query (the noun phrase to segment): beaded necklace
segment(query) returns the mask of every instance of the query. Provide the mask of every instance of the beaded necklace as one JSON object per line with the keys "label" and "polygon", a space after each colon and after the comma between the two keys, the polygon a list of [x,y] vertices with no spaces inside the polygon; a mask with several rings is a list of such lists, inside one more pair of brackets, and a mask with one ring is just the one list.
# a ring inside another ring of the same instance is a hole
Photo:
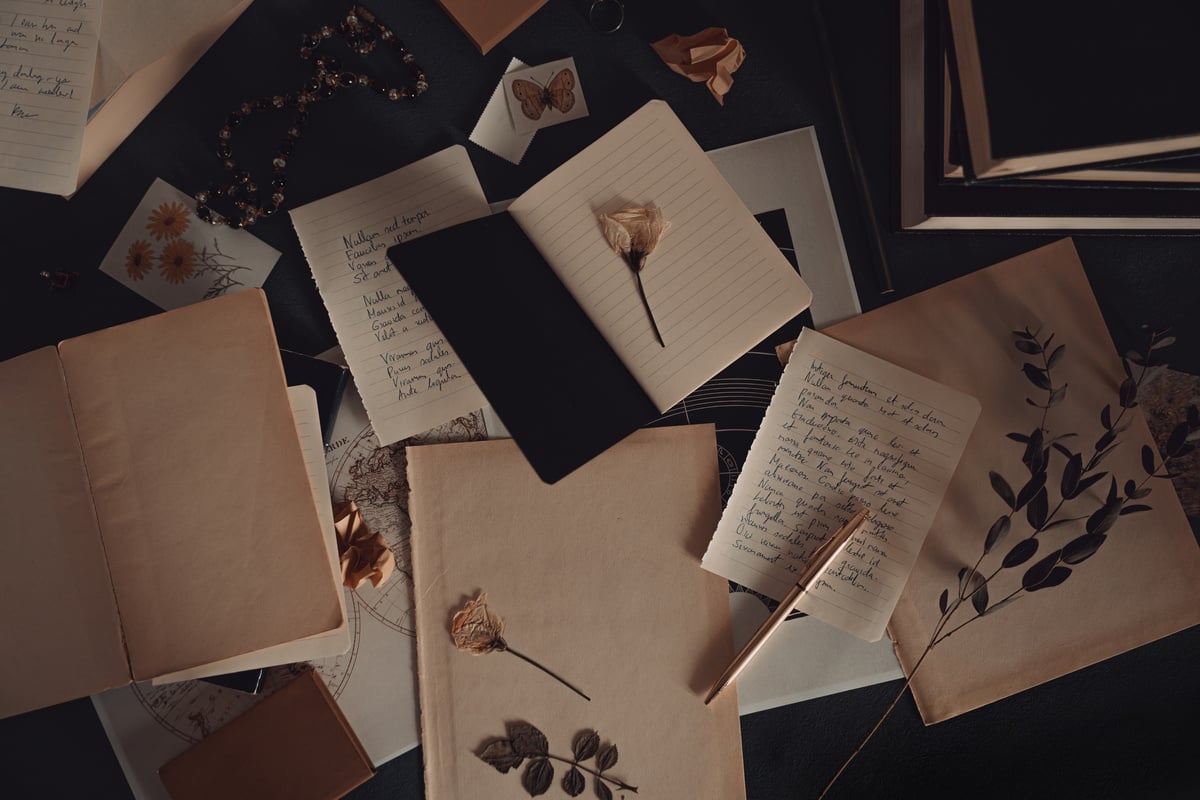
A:
{"label": "beaded necklace", "polygon": [[[426,75],[407,48],[371,11],[361,5],[354,5],[337,27],[325,26],[303,38],[300,50],[301,59],[314,59],[314,75],[296,92],[259,98],[242,104],[227,115],[224,126],[218,131],[217,155],[232,178],[227,184],[218,182],[195,195],[197,217],[211,224],[225,224],[234,228],[243,228],[278,211],[284,201],[285,173],[287,162],[307,120],[310,107],[321,100],[331,97],[340,89],[353,86],[370,88],[391,101],[415,99],[428,89]],[[256,112],[289,108],[295,106],[295,116],[272,162],[271,194],[267,203],[262,202],[259,187],[232,157],[231,140],[235,129],[248,117]],[[396,88],[367,74],[343,70],[336,58],[317,54],[321,44],[338,33],[353,52],[365,56],[371,53],[379,42],[389,43],[409,70],[410,82]],[[210,200],[227,199],[241,213],[225,216],[215,213],[209,206]]]}

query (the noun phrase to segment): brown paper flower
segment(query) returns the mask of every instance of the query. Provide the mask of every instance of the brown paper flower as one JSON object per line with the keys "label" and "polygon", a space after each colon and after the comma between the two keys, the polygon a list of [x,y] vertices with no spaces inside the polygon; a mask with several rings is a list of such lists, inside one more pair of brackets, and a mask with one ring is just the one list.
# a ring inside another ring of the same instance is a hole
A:
{"label": "brown paper flower", "polygon": [[661,239],[670,228],[670,223],[664,220],[661,209],[652,207],[628,207],[609,214],[598,214],[604,237],[612,249],[624,259],[634,274],[641,299],[649,317],[655,335],[660,344],[666,347],[649,305],[642,282],[641,273],[645,266],[647,257],[656,249]]}
{"label": "brown paper flower", "polygon": [[361,588],[369,580],[373,586],[377,587],[389,579],[395,567],[394,555],[380,534],[372,532],[368,529],[360,511],[353,501],[336,504],[334,510],[335,529],[344,587],[355,589]]}
{"label": "brown paper flower", "polygon": [[738,40],[730,37],[726,29],[711,27],[691,36],[671,35],[650,45],[670,69],[694,82],[705,82],[713,97],[723,106],[723,96],[731,89],[733,82],[732,74],[741,66],[745,57],[744,49]]}
{"label": "brown paper flower", "polygon": [[576,687],[538,662],[510,647],[503,637],[504,623],[502,618],[487,607],[487,592],[480,592],[475,599],[469,600],[452,616],[450,630],[451,636],[457,648],[475,655],[482,655],[494,652],[507,652],[541,670],[590,702],[590,698]]}

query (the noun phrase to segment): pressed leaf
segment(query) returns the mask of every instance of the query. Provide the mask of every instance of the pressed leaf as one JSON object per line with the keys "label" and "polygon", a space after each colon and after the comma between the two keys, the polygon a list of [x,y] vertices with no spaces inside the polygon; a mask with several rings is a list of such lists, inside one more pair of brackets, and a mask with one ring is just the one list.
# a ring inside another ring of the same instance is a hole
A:
{"label": "pressed leaf", "polygon": [[1010,597],[989,607],[984,613],[984,615],[989,615],[994,613],[1000,609],[1020,599],[1020,595],[1016,596]]}
{"label": "pressed leaf", "polygon": [[945,588],[939,597],[939,607],[940,611],[943,615],[947,612],[948,604],[949,590]]}
{"label": "pressed leaf", "polygon": [[1011,528],[1011,522],[1008,514],[1000,517],[993,523],[988,532],[985,541],[984,553],[986,554],[990,552],[996,544],[1003,540]]}
{"label": "pressed leaf", "polygon": [[1047,361],[1047,367],[1050,369],[1054,368],[1058,362],[1062,358],[1065,353],[1066,345],[1059,345],[1050,355]]}
{"label": "pressed leaf", "polygon": [[1103,534],[1085,533],[1065,545],[1062,550],[1062,562],[1074,565],[1081,563],[1094,554],[1105,541],[1107,537]]}
{"label": "pressed leaf", "polygon": [[1026,510],[1027,520],[1035,530],[1039,530],[1045,524],[1048,513],[1048,493],[1043,486],[1030,502]]}
{"label": "pressed leaf", "polygon": [[1036,552],[1038,548],[1038,540],[1031,538],[1026,538],[1015,545],[1005,556],[1002,562],[1003,568],[1010,568],[1021,565],[1030,559]]}
{"label": "pressed leaf", "polygon": [[1189,442],[1194,442],[1200,439],[1200,428],[1193,428],[1185,439]]}
{"label": "pressed leaf", "polygon": [[1001,498],[1014,511],[1016,507],[1015,498],[1013,491],[1005,479],[998,473],[990,470],[989,475],[992,487]]}
{"label": "pressed leaf", "polygon": [[594,787],[596,796],[602,800],[613,800],[613,795],[611,789],[605,784],[601,778],[597,777],[594,780]]}
{"label": "pressed leaf", "polygon": [[1115,476],[1110,479],[1110,486],[1106,500],[1106,505],[1111,506],[1119,502],[1116,479]]}
{"label": "pressed leaf", "polygon": [[1063,384],[1063,385],[1053,390],[1047,402],[1047,407],[1052,407],[1058,404],[1064,400],[1068,389],[1068,384]]}
{"label": "pressed leaf", "polygon": [[1063,498],[1070,499],[1074,497],[1078,489],[1080,478],[1082,474],[1082,458],[1081,454],[1072,454],[1063,469],[1061,484],[1061,494]]}
{"label": "pressed leaf", "polygon": [[1021,580],[1022,587],[1030,591],[1046,580],[1053,568],[1057,565],[1061,551],[1056,550],[1038,561],[1026,571]]}
{"label": "pressed leaf", "polygon": [[1151,506],[1142,504],[1133,504],[1121,508],[1119,515],[1123,515],[1153,510]]}
{"label": "pressed leaf", "polygon": [[1156,471],[1154,450],[1148,445],[1143,445],[1141,452],[1142,465],[1147,475],[1151,475]]}
{"label": "pressed leaf", "polygon": [[1044,438],[1041,429],[1036,429],[1031,434],[1027,443],[1025,451],[1023,455],[1023,462],[1028,465],[1034,462],[1044,446]]}
{"label": "pressed leaf", "polygon": [[969,571],[968,567],[961,567],[958,573],[959,587],[958,589],[959,597],[965,596],[966,579]]}
{"label": "pressed leaf", "polygon": [[609,744],[600,750],[597,759],[598,771],[602,772],[612,767],[617,763],[618,757],[618,752],[616,744]]}
{"label": "pressed leaf", "polygon": [[1131,498],[1137,490],[1137,485],[1135,481],[1130,479],[1125,482],[1124,489],[1124,493],[1127,498]]}
{"label": "pressed leaf", "polygon": [[1016,504],[1018,509],[1023,507],[1044,487],[1047,475],[1045,469],[1034,473],[1018,493]]}
{"label": "pressed leaf", "polygon": [[1029,437],[1024,434],[1014,432],[1006,435],[1009,439],[1023,444],[1029,442]]}
{"label": "pressed leaf", "polygon": [[1159,364],[1147,367],[1140,379],[1139,383],[1139,387],[1144,388],[1148,386],[1163,374],[1167,369],[1167,364]]}
{"label": "pressed leaf", "polygon": [[982,614],[986,612],[988,601],[988,589],[985,583],[981,583],[974,591],[972,595],[972,604],[978,614]]}
{"label": "pressed leaf", "polygon": [[583,793],[586,786],[586,781],[582,773],[576,767],[572,766],[564,775],[562,782],[562,787],[569,797],[576,797]]}
{"label": "pressed leaf", "polygon": [[1049,350],[1052,342],[1054,340],[1055,334],[1051,334],[1046,340],[1043,344],[1043,349]]}
{"label": "pressed leaf", "polygon": [[1025,401],[1027,404],[1036,408],[1045,408],[1030,398],[1025,398]]}
{"label": "pressed leaf", "polygon": [[1107,472],[1103,471],[1081,479],[1076,491],[1076,496],[1081,495],[1107,475]]}
{"label": "pressed leaf", "polygon": [[522,756],[516,754],[510,741],[506,739],[495,739],[488,743],[477,755],[481,759],[495,768],[501,773],[505,773],[519,766],[523,760]]}
{"label": "pressed leaf", "polygon": [[1100,534],[1106,533],[1116,522],[1120,514],[1121,506],[1119,505],[1106,504],[1091,515],[1084,526],[1087,533]]}
{"label": "pressed leaf", "polygon": [[1116,433],[1111,430],[1107,430],[1096,442],[1094,448],[1097,452],[1103,450],[1113,443],[1116,438]]}
{"label": "pressed leaf", "polygon": [[1121,444],[1119,442],[1104,450],[1099,452],[1089,461],[1086,469],[1089,471],[1097,466]]}
{"label": "pressed leaf", "polygon": [[1105,429],[1112,429],[1111,406],[1109,405],[1105,405],[1101,412],[1100,418],[1102,425]]}
{"label": "pressed leaf", "polygon": [[1072,572],[1070,568],[1062,566],[1055,566],[1041,582],[1028,588],[1028,591],[1036,591],[1054,587],[1062,583],[1069,577]]}
{"label": "pressed leaf", "polygon": [[573,752],[576,761],[583,761],[589,759],[597,753],[599,746],[599,737],[595,730],[588,729],[577,734],[573,743]]}
{"label": "pressed leaf", "polygon": [[1042,347],[1036,341],[1020,338],[1014,342],[1015,347],[1024,354],[1035,355],[1042,352]]}
{"label": "pressed leaf", "polygon": [[1030,363],[1026,362],[1022,368],[1025,375],[1029,381],[1039,388],[1045,390],[1051,390],[1052,386],[1044,370]]}
{"label": "pressed leaf", "polygon": [[1019,339],[1032,340],[1036,337],[1026,329],[1024,330],[1013,330],[1012,334]]}
{"label": "pressed leaf", "polygon": [[538,758],[529,763],[522,777],[522,785],[531,796],[537,796],[547,792],[552,782],[554,774],[553,766],[547,758]]}
{"label": "pressed leaf", "polygon": [[1165,336],[1152,344],[1150,348],[1151,351],[1158,350],[1174,344],[1176,341],[1176,337],[1172,336]]}
{"label": "pressed leaf", "polygon": [[508,730],[513,749],[517,754],[526,757],[546,756],[548,752],[548,742],[546,736],[534,726],[526,722],[509,723]]}
{"label": "pressed leaf", "polygon": [[1120,405],[1124,408],[1131,408],[1136,406],[1137,386],[1132,377],[1127,377],[1122,383],[1119,392],[1119,399]]}
{"label": "pressed leaf", "polygon": [[1129,495],[1130,499],[1141,499],[1149,495],[1152,490],[1148,487],[1145,487],[1138,489]]}
{"label": "pressed leaf", "polygon": [[1055,442],[1051,446],[1056,450],[1069,459],[1073,454],[1071,450],[1067,447],[1061,443]]}
{"label": "pressed leaf", "polygon": [[1048,531],[1054,528],[1073,523],[1083,519],[1083,517],[1075,517],[1073,518],[1066,518],[1053,521],[1049,523],[1042,528],[1043,531]]}

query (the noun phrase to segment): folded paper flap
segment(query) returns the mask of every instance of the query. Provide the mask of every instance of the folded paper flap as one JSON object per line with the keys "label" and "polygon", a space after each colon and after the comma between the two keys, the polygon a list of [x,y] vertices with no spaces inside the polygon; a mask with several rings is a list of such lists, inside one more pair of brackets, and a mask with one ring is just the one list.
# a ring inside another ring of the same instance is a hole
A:
{"label": "folded paper flap", "polygon": [[711,92],[716,100],[723,105],[723,97],[733,84],[732,74],[744,63],[745,50],[738,40],[730,37],[725,29],[712,27],[691,36],[671,35],[650,45],[671,70],[696,82],[706,81]]}
{"label": "folded paper flap", "polygon": [[442,7],[477,46],[485,54],[545,4],[546,0],[437,0]]}
{"label": "folded paper flap", "polygon": [[[940,615],[937,600],[942,589],[957,587],[957,569],[976,563],[990,524],[1007,509],[989,485],[988,470],[996,470],[1015,483],[1028,473],[1021,463],[1022,447],[1005,439],[1009,432],[1027,433],[1037,425],[1041,412],[1026,405],[1023,398],[1035,391],[1020,374],[1022,358],[1012,347],[1010,331],[1041,320],[1044,334],[1068,346],[1054,379],[1070,386],[1064,401],[1051,409],[1047,422],[1053,433],[1078,432],[1082,450],[1102,432],[1097,414],[1106,402],[1115,406],[1122,373],[1116,353],[1072,242],[1065,239],[826,329],[828,335],[979,397],[983,406],[979,421],[889,627],[903,664],[911,671]],[[965,628],[934,650],[911,684],[926,722],[935,723],[1200,622],[1200,555],[1186,517],[1169,483],[1159,481],[1146,502],[1154,509],[1118,523],[1100,553],[1079,566],[1064,585],[1032,594]],[[1138,451],[1151,438],[1140,411],[1133,411],[1122,444],[1101,467],[1119,480],[1144,475]],[[1080,523],[1044,533],[1046,553],[1083,533]],[[1023,513],[1014,518],[1014,532],[988,557],[993,564],[1027,533]],[[1025,568],[1015,568],[1001,575],[991,594],[998,599],[1009,593]],[[1071,504],[1083,514],[1108,488],[1107,478]]]}
{"label": "folded paper flap", "polygon": [[[60,347],[75,414],[135,679],[148,678],[330,630],[343,622],[302,457],[264,296],[255,289],[62,342]],[[272,570],[264,575],[262,558],[271,558]]]}
{"label": "folded paper flap", "polygon": [[5,457],[0,463],[0,486],[7,533],[0,541],[0,638],[7,655],[0,664],[0,718],[64,701],[128,682],[128,670],[115,602],[58,353],[49,346],[0,363],[0,438],[5,444]]}
{"label": "folded paper flap", "polygon": [[[570,756],[574,736],[589,728],[619,747],[620,757],[611,774],[639,787],[639,796],[736,799],[745,796],[735,692],[705,708],[702,695],[732,657],[727,582],[699,568],[698,558],[720,512],[712,426],[685,426],[640,430],[551,487],[540,482],[509,440],[408,449],[421,702],[427,790],[431,796],[516,798],[529,796],[516,776],[499,774],[476,756],[487,740],[505,736],[507,722],[524,720],[546,733],[551,754]],[[451,615],[481,588],[504,618],[506,643],[572,682],[591,697],[590,703],[517,657],[499,651],[477,657],[457,649],[450,635]]]}
{"label": "folded paper flap", "polygon": [[657,416],[658,411],[508,212],[504,212],[395,246],[387,254],[415,292],[543,480],[553,482]]}
{"label": "folded paper flap", "polygon": [[293,682],[162,767],[159,774],[173,800],[185,800],[220,797],[226,799],[276,797],[319,800],[339,798],[374,775],[369,758],[317,672],[308,670]]}

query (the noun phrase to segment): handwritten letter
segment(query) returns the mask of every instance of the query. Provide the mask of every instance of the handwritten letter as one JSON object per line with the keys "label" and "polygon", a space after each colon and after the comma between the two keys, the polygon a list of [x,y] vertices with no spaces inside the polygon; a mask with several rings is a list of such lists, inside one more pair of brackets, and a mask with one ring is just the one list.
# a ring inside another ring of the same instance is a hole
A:
{"label": "handwritten letter", "polygon": [[456,145],[389,174],[292,211],[292,221],[373,426],[382,443],[392,443],[483,406],[487,402],[417,298],[384,254],[388,247],[439,229],[488,215],[489,207],[464,147]]}
{"label": "handwritten letter", "polygon": [[815,580],[795,608],[871,642],[881,637],[979,415],[977,400],[807,329],[798,340],[702,565],[729,579],[777,599],[793,586],[800,571],[815,548],[864,505],[870,511],[867,522],[829,569]]}
{"label": "handwritten letter", "polygon": [[101,0],[0,0],[0,186],[67,195],[75,191],[99,39]]}

